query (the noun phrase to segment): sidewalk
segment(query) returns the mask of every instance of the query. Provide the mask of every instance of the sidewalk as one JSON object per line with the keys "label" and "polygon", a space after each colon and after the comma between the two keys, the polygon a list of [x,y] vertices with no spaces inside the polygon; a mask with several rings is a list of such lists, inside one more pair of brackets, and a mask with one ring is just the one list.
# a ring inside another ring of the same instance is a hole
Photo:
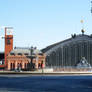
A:
{"label": "sidewalk", "polygon": [[65,71],[53,72],[47,72],[43,70],[40,70],[36,71],[23,71],[19,72],[11,71],[0,71],[0,75],[92,75],[92,72],[87,71],[89,72],[85,71],[87,72],[82,71],[84,72],[80,71],[82,72],[72,72],[74,71],[69,72]]}

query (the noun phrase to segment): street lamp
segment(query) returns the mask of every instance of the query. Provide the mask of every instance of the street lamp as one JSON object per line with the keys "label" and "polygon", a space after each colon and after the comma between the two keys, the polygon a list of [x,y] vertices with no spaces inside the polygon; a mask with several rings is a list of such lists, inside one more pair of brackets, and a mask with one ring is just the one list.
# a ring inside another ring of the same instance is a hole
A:
{"label": "street lamp", "polygon": [[33,70],[35,68],[33,62],[34,57],[35,59],[35,55],[33,53],[34,49],[32,45],[30,49],[29,47],[30,54],[27,56],[30,60],[29,64],[28,65],[28,70]]}

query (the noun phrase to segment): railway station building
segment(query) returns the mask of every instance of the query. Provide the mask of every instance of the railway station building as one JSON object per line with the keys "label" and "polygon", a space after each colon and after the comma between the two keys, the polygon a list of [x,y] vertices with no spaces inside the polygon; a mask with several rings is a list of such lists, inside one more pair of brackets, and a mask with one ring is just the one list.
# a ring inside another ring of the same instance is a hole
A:
{"label": "railway station building", "polygon": [[82,66],[84,67],[88,67],[92,66],[92,35],[88,35],[84,34],[84,30],[82,30],[82,34],[76,35],[77,34],[71,35],[71,38],[67,39],[65,39],[65,40],[51,45],[43,49],[42,48],[42,52],[46,55],[46,66],[49,67],[58,67],[56,68],[65,67],[74,67],[78,66],[82,67]]}

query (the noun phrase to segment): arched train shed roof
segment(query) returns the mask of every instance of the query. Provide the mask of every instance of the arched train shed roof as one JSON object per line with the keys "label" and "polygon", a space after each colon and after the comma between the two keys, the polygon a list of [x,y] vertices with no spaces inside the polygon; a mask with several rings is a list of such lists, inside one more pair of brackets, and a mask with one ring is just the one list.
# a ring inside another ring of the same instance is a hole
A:
{"label": "arched train shed roof", "polygon": [[47,48],[42,49],[41,51],[47,55],[51,53],[51,52],[57,50],[55,49],[62,48],[64,46],[68,45],[72,44],[70,45],[82,42],[92,42],[92,35],[79,34],[79,35],[74,34],[74,36],[73,34],[71,38],[70,38],[59,42],[46,47]]}

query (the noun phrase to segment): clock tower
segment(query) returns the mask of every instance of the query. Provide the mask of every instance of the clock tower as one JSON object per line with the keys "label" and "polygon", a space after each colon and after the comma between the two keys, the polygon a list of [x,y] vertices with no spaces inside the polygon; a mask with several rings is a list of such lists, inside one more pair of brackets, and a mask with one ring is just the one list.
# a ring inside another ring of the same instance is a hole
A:
{"label": "clock tower", "polygon": [[7,55],[13,50],[13,33],[12,35],[13,28],[11,27],[5,27],[5,67],[7,63],[6,60]]}

